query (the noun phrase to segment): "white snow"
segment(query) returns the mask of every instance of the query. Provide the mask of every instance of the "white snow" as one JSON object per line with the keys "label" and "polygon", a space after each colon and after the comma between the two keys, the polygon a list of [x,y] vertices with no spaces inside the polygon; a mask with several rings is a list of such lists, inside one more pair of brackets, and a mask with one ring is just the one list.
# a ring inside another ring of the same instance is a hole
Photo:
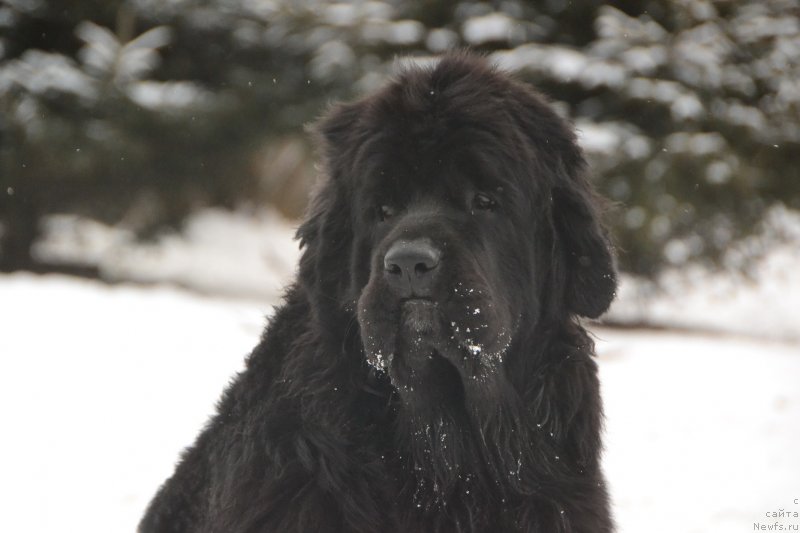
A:
{"label": "white snow", "polygon": [[390,22],[382,22],[370,21],[361,28],[362,35],[365,41],[372,43],[379,43],[383,42],[395,45],[410,45],[418,42],[424,38],[425,32],[425,27],[419,22],[415,20],[399,20]]}
{"label": "white snow", "polygon": [[558,80],[570,81],[580,76],[587,68],[591,59],[586,54],[571,48],[560,46],[545,46],[532,43],[528,43],[507,51],[494,52],[491,57],[500,67],[512,71],[529,69],[535,72],[541,72],[549,74]]}
{"label": "white snow", "polygon": [[295,270],[299,256],[298,243],[292,239],[296,225],[269,211],[250,214],[209,209],[190,216],[181,233],[164,234],[151,243],[137,242],[130,231],[71,215],[50,216],[45,223],[45,238],[35,245],[34,254],[50,262],[79,262],[97,266],[104,278],[112,280],[133,280],[143,282],[166,282],[188,287],[200,292],[269,301],[274,301]]}
{"label": "white snow", "polygon": [[228,378],[243,366],[243,360],[259,336],[269,306],[199,297],[168,288],[115,287],[57,276],[38,277],[22,274],[0,277],[0,419],[4,423],[0,444],[1,500],[0,531],[15,532],[105,533],[133,531],[148,499],[171,470],[180,450],[191,442],[207,418]]}
{"label": "white snow", "polygon": [[[800,346],[765,341],[670,333],[600,331],[600,365],[607,420],[605,467],[621,533],[645,531],[695,533],[753,531],[754,523],[774,523],[764,514],[781,509],[800,510],[793,502],[800,493],[800,386]],[[800,519],[783,523],[800,524]]]}
{"label": "white snow", "polygon": [[[272,304],[295,270],[299,250],[291,238],[294,225],[273,215],[208,211],[192,217],[183,232],[165,236],[149,244],[136,243],[126,231],[71,217],[52,218],[36,252],[50,258],[95,263],[106,278],[177,284],[193,289],[193,293],[165,286],[108,285],[58,276],[0,275],[0,419],[5,422],[0,447],[1,497],[0,532],[90,532],[131,531],[158,486],[170,473],[181,449],[190,444],[212,411],[216,399],[258,339]],[[599,358],[607,416],[606,468],[621,532],[662,532],[749,531],[770,512],[790,508],[800,493],[800,343],[800,251],[800,214],[778,209],[771,216],[764,238],[787,233],[791,245],[775,247],[754,267],[754,282],[693,268],[677,268],[666,276],[663,294],[650,294],[642,284],[626,277],[610,316],[615,320],[703,330],[709,333],[597,330]]]}
{"label": "white snow", "polygon": [[140,81],[131,83],[125,91],[131,100],[142,107],[154,110],[182,109],[194,106],[209,105],[212,96],[210,92],[204,90],[196,83],[185,81],[171,82]]}
{"label": "white snow", "polygon": [[327,79],[332,78],[341,73],[342,69],[351,69],[357,60],[355,53],[349,45],[342,41],[337,39],[333,39],[323,44],[317,49],[313,58],[310,63],[310,67],[314,77],[317,79]]}
{"label": "white snow", "polygon": [[515,21],[503,13],[499,13],[495,12],[481,16],[472,17],[464,22],[462,33],[466,42],[472,45],[478,45],[494,41],[509,41],[514,31]]}
{"label": "white snow", "polygon": [[615,151],[618,147],[621,141],[619,134],[611,128],[600,125],[587,121],[580,121],[576,123],[576,131],[579,142],[582,148],[588,152],[604,154]]}
{"label": "white snow", "polygon": [[[229,378],[242,367],[243,358],[257,342],[269,305],[205,297],[166,287],[111,286],[64,277],[17,274],[0,277],[0,417],[5,423],[0,445],[1,497],[0,530],[18,533],[131,531],[158,486],[170,473],[181,449],[192,442]],[[796,344],[736,337],[639,331],[597,330],[599,358],[607,418],[605,467],[621,532],[664,532],[749,531],[767,512],[793,508],[792,499],[800,497],[800,386],[800,347]]]}
{"label": "white snow", "polygon": [[444,28],[438,28],[432,30],[429,32],[425,43],[429,51],[436,53],[441,53],[453,47],[458,41],[458,34],[451,30]]}
{"label": "white snow", "polygon": [[672,152],[683,152],[698,156],[709,155],[721,153],[727,148],[727,143],[724,137],[717,132],[705,133],[695,133],[680,132],[668,135],[664,143],[667,149]]}
{"label": "white snow", "polygon": [[352,4],[344,3],[338,2],[340,3],[334,3],[325,7],[322,13],[322,18],[328,23],[337,26],[343,26],[347,27],[355,24],[359,16],[358,10],[356,6]]}
{"label": "white snow", "polygon": [[17,84],[33,94],[43,94],[51,92],[70,94],[86,100],[94,99],[97,95],[97,87],[95,81],[84,73],[73,60],[59,54],[49,53],[31,49],[27,51],[19,58],[5,63],[0,69],[0,94],[6,93]]}
{"label": "white snow", "polygon": [[117,35],[107,28],[85,20],[75,28],[76,36],[85,43],[78,54],[82,61],[95,76],[101,78],[111,73],[116,83],[124,84],[142,79],[159,65],[160,60],[157,50],[171,43],[172,31],[168,26],[158,26],[150,29],[128,42],[124,43],[120,42]]}

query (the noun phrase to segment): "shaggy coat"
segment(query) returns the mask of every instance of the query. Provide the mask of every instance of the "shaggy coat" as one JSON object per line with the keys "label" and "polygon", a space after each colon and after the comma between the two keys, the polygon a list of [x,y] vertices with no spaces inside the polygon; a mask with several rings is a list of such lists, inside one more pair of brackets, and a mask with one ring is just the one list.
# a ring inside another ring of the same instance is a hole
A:
{"label": "shaggy coat", "polygon": [[471,55],[454,54],[427,68],[409,67],[382,90],[353,103],[335,106],[316,127],[326,172],[298,234],[303,251],[298,274],[242,372],[226,390],[213,417],[155,497],[141,523],[139,532],[255,533],[260,532],[470,532],[607,533],[613,530],[600,462],[602,410],[592,342],[577,318],[600,316],[612,301],[616,285],[613,254],[598,215],[598,203],[585,177],[585,163],[572,130],[534,91]]}

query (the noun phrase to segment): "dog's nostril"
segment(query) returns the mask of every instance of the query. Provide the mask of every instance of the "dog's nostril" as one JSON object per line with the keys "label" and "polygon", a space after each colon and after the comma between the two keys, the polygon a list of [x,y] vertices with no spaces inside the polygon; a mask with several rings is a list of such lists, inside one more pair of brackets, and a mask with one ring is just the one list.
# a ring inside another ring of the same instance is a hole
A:
{"label": "dog's nostril", "polygon": [[433,263],[432,261],[428,263],[423,262],[417,263],[415,267],[415,273],[418,275],[424,274],[429,271],[436,267],[438,263]]}
{"label": "dog's nostril", "polygon": [[389,273],[394,275],[398,275],[402,274],[402,270],[400,266],[394,263],[386,265],[386,269]]}

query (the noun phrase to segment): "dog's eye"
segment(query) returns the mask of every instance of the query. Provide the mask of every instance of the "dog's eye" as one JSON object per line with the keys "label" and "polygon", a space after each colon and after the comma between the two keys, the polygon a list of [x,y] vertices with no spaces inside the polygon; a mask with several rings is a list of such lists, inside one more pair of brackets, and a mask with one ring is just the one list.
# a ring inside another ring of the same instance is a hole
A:
{"label": "dog's eye", "polygon": [[472,201],[472,206],[474,209],[485,210],[493,210],[496,206],[496,202],[490,197],[486,194],[480,192],[475,194]]}
{"label": "dog's eye", "polygon": [[381,205],[378,209],[378,214],[380,221],[384,221],[394,216],[395,214],[395,210],[393,207],[386,205]]}

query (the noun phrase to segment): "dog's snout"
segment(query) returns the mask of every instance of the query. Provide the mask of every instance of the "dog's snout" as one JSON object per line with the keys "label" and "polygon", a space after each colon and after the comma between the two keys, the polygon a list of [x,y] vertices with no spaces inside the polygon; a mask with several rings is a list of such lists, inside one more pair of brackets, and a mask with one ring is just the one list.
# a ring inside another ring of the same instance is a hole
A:
{"label": "dog's snout", "polygon": [[426,296],[429,292],[441,259],[441,251],[428,239],[421,238],[410,241],[401,240],[394,243],[384,255],[384,273],[389,283],[402,297],[419,296]]}

